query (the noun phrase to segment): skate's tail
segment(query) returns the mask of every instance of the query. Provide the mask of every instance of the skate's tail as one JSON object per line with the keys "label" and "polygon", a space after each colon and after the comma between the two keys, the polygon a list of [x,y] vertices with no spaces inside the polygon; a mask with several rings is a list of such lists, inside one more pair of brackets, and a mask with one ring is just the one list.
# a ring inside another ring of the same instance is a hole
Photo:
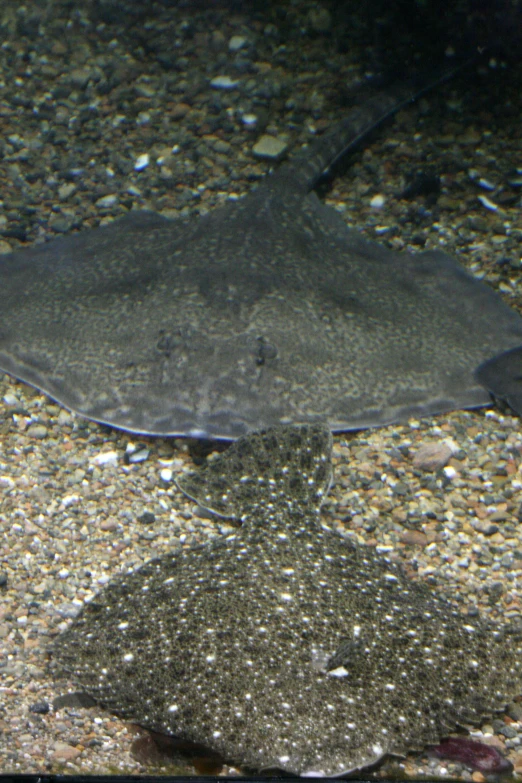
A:
{"label": "skate's tail", "polygon": [[305,193],[311,191],[323,173],[336,164],[339,159],[385,121],[406,105],[410,104],[429,91],[452,78],[463,69],[476,62],[478,56],[445,69],[428,77],[393,86],[388,90],[378,92],[363,104],[351,110],[343,120],[301,152],[294,156],[290,162],[281,168],[266,181],[268,186],[277,182],[277,187],[281,188],[281,181],[286,181],[293,191]]}

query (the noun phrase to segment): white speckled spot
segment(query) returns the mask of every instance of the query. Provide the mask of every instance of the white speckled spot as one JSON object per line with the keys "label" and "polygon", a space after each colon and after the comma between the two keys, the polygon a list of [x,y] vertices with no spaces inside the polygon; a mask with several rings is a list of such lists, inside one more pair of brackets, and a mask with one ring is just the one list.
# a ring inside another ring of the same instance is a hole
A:
{"label": "white speckled spot", "polygon": [[346,677],[349,673],[347,669],[344,666],[340,666],[328,672],[328,676],[340,678]]}

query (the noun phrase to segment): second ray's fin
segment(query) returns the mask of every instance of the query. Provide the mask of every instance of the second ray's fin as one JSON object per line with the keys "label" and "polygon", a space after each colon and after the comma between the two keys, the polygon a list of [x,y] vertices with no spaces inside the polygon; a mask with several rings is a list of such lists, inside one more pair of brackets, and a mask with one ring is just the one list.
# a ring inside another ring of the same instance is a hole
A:
{"label": "second ray's fin", "polygon": [[475,377],[489,392],[496,400],[506,403],[517,415],[522,415],[522,346],[506,351],[481,364],[475,372]]}

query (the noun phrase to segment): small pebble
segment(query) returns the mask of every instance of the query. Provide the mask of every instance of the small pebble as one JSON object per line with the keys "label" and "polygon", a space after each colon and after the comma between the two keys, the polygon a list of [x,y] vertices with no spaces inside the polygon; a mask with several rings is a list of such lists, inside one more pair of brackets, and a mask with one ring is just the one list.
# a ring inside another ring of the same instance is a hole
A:
{"label": "small pebble", "polygon": [[75,184],[72,183],[68,183],[61,186],[58,191],[58,196],[60,201],[64,201],[71,197],[75,193],[77,189]]}
{"label": "small pebble", "polygon": [[248,39],[244,36],[239,35],[235,35],[230,38],[229,42],[228,47],[231,52],[236,52],[246,46]]}
{"label": "small pebble", "polygon": [[132,464],[143,462],[147,460],[150,454],[150,449],[143,448],[130,453],[125,455],[129,463]]}
{"label": "small pebble", "polygon": [[234,80],[229,77],[225,75],[214,77],[210,82],[212,88],[220,90],[232,90],[236,88],[239,84],[238,80]]}
{"label": "small pebble", "polygon": [[413,457],[413,467],[427,471],[435,471],[441,469],[447,465],[453,454],[452,449],[445,443],[440,442],[436,443],[430,443],[422,444]]}
{"label": "small pebble", "polygon": [[40,701],[33,704],[29,707],[31,713],[37,714],[48,714],[50,710],[50,706],[48,702],[44,701]]}
{"label": "small pebble", "polygon": [[137,519],[138,522],[145,525],[150,525],[155,523],[155,516],[153,513],[149,512],[144,512],[144,513],[140,515]]}
{"label": "small pebble", "polygon": [[252,149],[253,155],[258,158],[265,158],[275,160],[280,159],[288,149],[288,143],[282,139],[266,134],[260,137]]}
{"label": "small pebble", "polygon": [[380,194],[376,194],[371,198],[370,202],[370,206],[374,209],[380,209],[384,206],[385,202],[385,200],[384,196]]}
{"label": "small pebble", "polygon": [[485,196],[484,195],[480,195],[479,194],[478,199],[484,207],[491,211],[498,211],[499,209],[498,205],[493,202]]}
{"label": "small pebble", "polygon": [[95,203],[96,207],[103,209],[110,208],[116,205],[119,199],[117,194],[109,194],[98,199]]}
{"label": "small pebble", "polygon": [[113,451],[107,451],[99,454],[92,458],[92,462],[100,466],[109,465],[114,466],[118,464],[119,456],[117,452]]}
{"label": "small pebble", "polygon": [[137,171],[141,171],[148,167],[150,160],[150,155],[146,153],[139,155],[134,164],[134,169]]}
{"label": "small pebble", "polygon": [[478,184],[484,189],[490,191],[494,191],[496,187],[495,185],[488,180],[484,178],[479,178],[478,180]]}
{"label": "small pebble", "polygon": [[48,436],[48,429],[44,425],[38,424],[32,424],[27,429],[27,433],[30,437],[41,440]]}
{"label": "small pebble", "polygon": [[62,742],[57,742],[55,745],[55,749],[50,758],[55,762],[61,762],[63,763],[75,761],[81,754],[81,750]]}
{"label": "small pebble", "polygon": [[257,115],[248,113],[242,115],[241,119],[243,123],[244,124],[248,127],[252,127],[256,125],[258,119]]}

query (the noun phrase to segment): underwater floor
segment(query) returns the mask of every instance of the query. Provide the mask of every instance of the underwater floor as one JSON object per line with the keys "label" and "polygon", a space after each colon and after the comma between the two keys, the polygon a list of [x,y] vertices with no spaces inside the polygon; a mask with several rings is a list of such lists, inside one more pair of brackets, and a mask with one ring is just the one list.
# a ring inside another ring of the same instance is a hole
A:
{"label": "underwater floor", "polygon": [[[109,220],[138,205],[174,216],[208,210],[231,194],[242,194],[271,167],[250,154],[261,127],[288,142],[290,151],[343,114],[342,90],[361,76],[361,53],[355,45],[344,55],[325,43],[333,33],[309,17],[310,3],[293,3],[293,17],[285,22],[246,11],[231,13],[221,5],[194,13],[181,5],[144,26],[139,44],[118,20],[101,24],[88,9],[76,10],[66,3],[33,4],[42,11],[36,21],[22,18],[8,2],[0,13],[4,44],[0,49],[0,81],[7,85],[0,102],[3,154],[0,158],[0,252],[18,248],[20,243]],[[46,650],[79,610],[114,575],[164,553],[224,534],[227,524],[204,516],[174,488],[174,476],[193,464],[187,441],[143,438],[112,430],[72,415],[26,385],[0,375],[0,769],[4,772],[153,772],[158,758],[142,750],[142,762],[132,754],[133,728],[96,708],[67,707],[54,711],[52,704],[73,684],[52,679]],[[522,432],[520,420],[493,409],[457,413],[334,438],[334,484],[322,513],[323,522],[401,562],[410,575],[450,594],[464,614],[478,612],[493,619],[519,619],[522,613]],[[484,75],[474,91],[459,79],[400,113],[396,120],[356,155],[325,197],[368,235],[399,249],[444,248],[500,290],[510,305],[522,307],[520,245],[522,222],[515,172],[522,165],[519,133],[520,99],[515,72],[498,67]],[[473,735],[500,749],[522,775],[522,704],[482,725]],[[423,755],[386,765],[375,774],[455,775],[481,783],[482,773]],[[433,168],[443,176],[437,202],[422,194],[411,200],[398,199],[416,170]],[[438,468],[414,460],[420,448],[435,443]],[[224,75],[241,82],[241,89],[212,88],[208,80]],[[193,769],[180,763],[165,770],[174,773]]]}

